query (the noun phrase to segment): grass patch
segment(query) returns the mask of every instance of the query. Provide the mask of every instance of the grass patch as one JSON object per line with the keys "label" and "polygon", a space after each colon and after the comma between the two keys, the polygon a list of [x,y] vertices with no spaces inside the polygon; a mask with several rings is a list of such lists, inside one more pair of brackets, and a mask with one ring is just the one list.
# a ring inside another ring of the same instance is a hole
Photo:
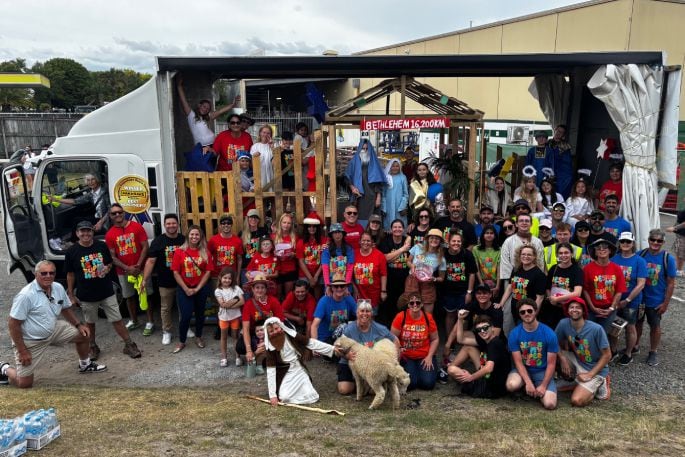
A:
{"label": "grass patch", "polygon": [[276,408],[244,398],[240,392],[230,393],[231,388],[194,388],[128,389],[93,387],[43,387],[26,391],[6,387],[0,400],[0,415],[11,418],[35,407],[56,407],[64,435],[44,451],[45,455],[154,456],[207,456],[277,454],[304,455],[353,455],[357,457],[383,455],[426,456],[452,455],[491,456],[496,455],[525,456],[601,454],[619,456],[632,454],[685,455],[685,426],[680,418],[685,416],[685,401],[674,397],[642,398],[617,397],[606,403],[596,403],[585,409],[570,408],[567,396],[560,397],[560,406],[555,412],[544,411],[537,402],[502,400],[490,402],[434,393],[411,393],[402,399],[403,405],[416,396],[422,399],[420,409],[391,411],[388,405],[378,411],[367,411],[370,399],[360,402],[328,392],[322,394],[321,407],[338,409],[347,413],[345,417],[326,416],[287,408]]}

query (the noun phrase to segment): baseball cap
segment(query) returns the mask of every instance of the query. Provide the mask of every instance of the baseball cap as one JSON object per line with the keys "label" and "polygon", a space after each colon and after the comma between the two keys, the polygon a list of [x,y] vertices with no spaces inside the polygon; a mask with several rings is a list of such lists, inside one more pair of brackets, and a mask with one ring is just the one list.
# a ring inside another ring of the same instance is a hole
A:
{"label": "baseball cap", "polygon": [[250,209],[247,213],[247,217],[255,217],[260,218],[259,212],[255,209]]}
{"label": "baseball cap", "polygon": [[89,221],[82,221],[77,224],[76,229],[77,230],[87,229],[88,230],[94,230],[94,228],[93,224]]}
{"label": "baseball cap", "polygon": [[539,226],[540,228],[545,227],[549,229],[553,228],[552,227],[552,221],[549,219],[544,219],[540,221]]}
{"label": "baseball cap", "polygon": [[621,232],[618,239],[620,240],[624,240],[635,241],[635,238],[633,233],[631,232]]}

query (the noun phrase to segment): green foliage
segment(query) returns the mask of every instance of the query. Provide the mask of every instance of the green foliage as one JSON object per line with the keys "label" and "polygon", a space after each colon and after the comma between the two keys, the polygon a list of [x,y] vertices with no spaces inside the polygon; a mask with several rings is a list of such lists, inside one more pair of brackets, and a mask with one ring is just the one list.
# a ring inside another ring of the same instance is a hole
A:
{"label": "green foliage", "polygon": [[92,78],[90,72],[81,64],[71,59],[61,58],[54,58],[42,63],[37,63],[32,67],[32,71],[43,74],[51,80],[51,89],[39,88],[35,90],[34,98],[37,104],[48,102],[54,107],[73,110],[76,105],[88,104],[93,101],[92,92]]}
{"label": "green foliage", "polygon": [[[29,89],[13,88],[0,89],[0,111],[10,111],[12,107],[29,108],[32,104],[32,91]],[[0,72],[25,73],[28,71],[25,59],[18,58],[13,60],[2,62],[0,62]]]}
{"label": "green foliage", "polygon": [[139,87],[151,78],[151,75],[139,73],[129,69],[119,69],[111,68],[107,71],[102,71],[92,72],[93,80],[93,94],[97,104],[112,101],[123,96]]}
{"label": "green foliage", "polygon": [[453,154],[448,157],[443,157],[433,158],[430,164],[434,171],[440,171],[441,175],[450,177],[444,186],[444,193],[450,196],[448,198],[454,198],[467,199],[471,183],[468,174],[467,164],[459,154]]}

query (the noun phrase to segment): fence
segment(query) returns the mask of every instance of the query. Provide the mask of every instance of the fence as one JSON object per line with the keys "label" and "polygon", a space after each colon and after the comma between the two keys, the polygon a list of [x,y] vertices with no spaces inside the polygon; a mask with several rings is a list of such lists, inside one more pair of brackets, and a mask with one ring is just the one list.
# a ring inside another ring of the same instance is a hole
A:
{"label": "fence", "polygon": [[[331,213],[327,209],[326,188],[335,184],[327,182],[336,178],[326,173],[324,142],[324,137],[322,131],[316,131],[314,137],[313,147],[315,152],[315,191],[303,191],[302,186],[297,184],[303,182],[303,152],[300,141],[296,142],[294,146],[293,163],[281,170],[281,148],[275,148],[273,161],[274,179],[263,186],[261,181],[260,157],[253,157],[254,191],[246,192],[241,189],[241,178],[238,163],[234,162],[232,171],[222,172],[176,172],[180,218],[186,224],[199,224],[207,234],[216,232],[220,216],[225,213],[233,214],[236,233],[242,229],[245,208],[253,207],[259,212],[262,221],[266,221],[266,208],[270,204],[272,217],[283,214],[289,200],[293,208],[289,211],[294,213],[296,222],[302,222],[305,216],[305,208],[312,207],[322,218]],[[294,174],[295,190],[283,190],[282,175],[291,170]]]}
{"label": "fence", "polygon": [[29,145],[35,150],[39,150],[42,144],[52,144],[57,137],[66,136],[74,124],[83,116],[79,114],[67,113],[2,113],[0,117],[0,133],[1,137],[0,148],[0,157],[8,158],[17,150]]}

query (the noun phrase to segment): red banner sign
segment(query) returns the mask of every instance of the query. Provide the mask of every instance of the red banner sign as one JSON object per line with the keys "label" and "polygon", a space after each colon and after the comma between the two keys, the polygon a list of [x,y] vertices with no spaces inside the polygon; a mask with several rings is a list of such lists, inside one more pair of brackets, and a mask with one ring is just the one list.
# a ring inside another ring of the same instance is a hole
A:
{"label": "red banner sign", "polygon": [[431,117],[427,118],[383,119],[371,119],[363,118],[360,126],[361,130],[396,130],[419,129],[426,129],[449,128],[450,124],[449,118],[445,117]]}

